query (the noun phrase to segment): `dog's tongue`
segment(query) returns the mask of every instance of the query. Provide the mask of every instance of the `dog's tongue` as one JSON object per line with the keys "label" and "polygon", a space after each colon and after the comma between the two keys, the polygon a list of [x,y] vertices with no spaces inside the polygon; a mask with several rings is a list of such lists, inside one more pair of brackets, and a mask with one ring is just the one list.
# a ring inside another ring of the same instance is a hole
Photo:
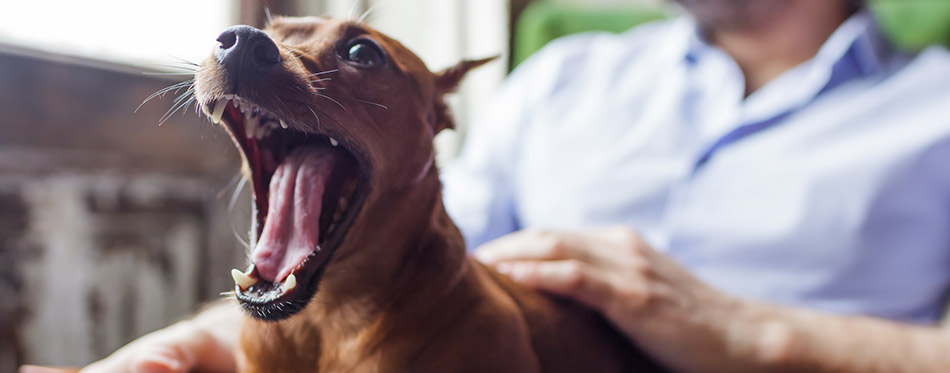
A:
{"label": "dog's tongue", "polygon": [[268,281],[275,282],[282,281],[314,251],[319,242],[320,229],[319,222],[326,182],[332,170],[334,152],[324,147],[300,147],[288,154],[276,170],[270,181],[268,211],[261,236],[252,253],[252,260],[260,277]]}

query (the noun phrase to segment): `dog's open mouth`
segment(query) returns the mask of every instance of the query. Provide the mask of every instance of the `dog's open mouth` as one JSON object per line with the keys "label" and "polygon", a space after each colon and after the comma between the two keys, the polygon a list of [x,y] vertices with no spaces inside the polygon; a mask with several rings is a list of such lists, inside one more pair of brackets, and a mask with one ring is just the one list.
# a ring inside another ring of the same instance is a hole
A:
{"label": "dog's open mouth", "polygon": [[251,267],[246,271],[233,270],[236,297],[251,315],[262,320],[282,320],[294,314],[306,306],[314,295],[324,271],[335,249],[340,245],[358,213],[365,197],[366,173],[362,168],[357,154],[331,135],[301,130],[247,99],[234,95],[224,95],[203,107],[215,122],[222,122],[228,129],[245,158],[253,186],[255,216],[252,225],[252,232]]}

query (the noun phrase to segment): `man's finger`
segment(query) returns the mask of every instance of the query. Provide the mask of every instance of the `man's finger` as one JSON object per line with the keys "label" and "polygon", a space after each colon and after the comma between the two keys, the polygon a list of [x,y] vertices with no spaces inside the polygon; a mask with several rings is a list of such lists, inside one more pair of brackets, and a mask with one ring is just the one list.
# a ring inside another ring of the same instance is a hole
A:
{"label": "man's finger", "polygon": [[71,368],[60,368],[48,367],[29,365],[24,365],[19,368],[18,372],[21,373],[74,373],[79,371]]}
{"label": "man's finger", "polygon": [[143,373],[183,373],[191,369],[185,356],[181,356],[181,349],[162,344],[142,348],[136,345],[134,350],[116,352],[126,356],[112,356],[83,368],[79,373],[103,373],[120,372]]}
{"label": "man's finger", "polygon": [[188,359],[174,349],[169,349],[157,348],[151,351],[141,353],[134,357],[130,363],[131,371],[135,373],[186,373],[192,364],[186,362]]}
{"label": "man's finger", "polygon": [[595,309],[603,309],[610,295],[610,289],[607,283],[587,264],[573,260],[562,260],[558,261],[516,261],[499,263],[496,267],[498,271],[507,275],[517,282],[525,285],[573,299]]}
{"label": "man's finger", "polygon": [[529,230],[515,232],[504,236],[480,246],[474,253],[475,257],[484,263],[491,265],[506,261],[523,260],[550,260],[579,259],[575,240],[570,233]]}

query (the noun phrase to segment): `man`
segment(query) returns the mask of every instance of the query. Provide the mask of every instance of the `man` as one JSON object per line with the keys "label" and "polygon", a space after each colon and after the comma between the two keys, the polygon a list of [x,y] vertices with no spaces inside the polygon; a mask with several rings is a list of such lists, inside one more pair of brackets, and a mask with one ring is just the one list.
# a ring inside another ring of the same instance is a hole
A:
{"label": "man", "polygon": [[[936,47],[913,57],[897,53],[879,35],[870,16],[851,0],[680,0],[693,17],[645,26],[620,36],[579,36],[555,42],[514,73],[495,104],[471,134],[458,164],[445,172],[446,204],[481,259],[524,284],[574,298],[604,313],[617,327],[661,361],[677,371],[764,371],[917,372],[950,370],[950,332],[936,327],[950,279],[950,173],[944,168],[950,158],[950,54]],[[218,305],[192,319],[146,336],[91,367],[88,371],[149,371],[224,370],[232,368],[238,310]]]}

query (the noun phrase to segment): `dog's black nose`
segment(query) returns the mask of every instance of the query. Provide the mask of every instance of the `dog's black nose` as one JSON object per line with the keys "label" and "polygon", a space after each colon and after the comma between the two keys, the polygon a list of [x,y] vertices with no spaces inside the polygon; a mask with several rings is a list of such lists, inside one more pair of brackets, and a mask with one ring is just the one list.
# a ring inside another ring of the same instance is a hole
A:
{"label": "dog's black nose", "polygon": [[214,54],[218,62],[227,69],[232,76],[262,73],[278,65],[281,60],[280,52],[272,39],[262,31],[246,25],[240,25],[228,28],[216,39],[221,44],[215,48]]}

